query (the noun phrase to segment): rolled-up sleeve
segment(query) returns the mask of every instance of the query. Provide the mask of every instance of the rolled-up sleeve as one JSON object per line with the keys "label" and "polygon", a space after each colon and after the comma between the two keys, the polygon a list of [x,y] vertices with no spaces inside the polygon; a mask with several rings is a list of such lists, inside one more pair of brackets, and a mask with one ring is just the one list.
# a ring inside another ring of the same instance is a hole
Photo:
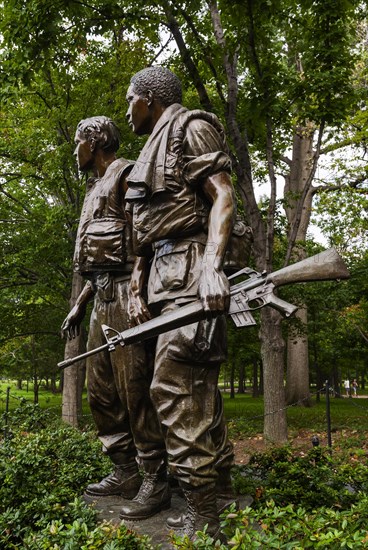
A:
{"label": "rolled-up sleeve", "polygon": [[183,168],[182,175],[188,185],[196,186],[207,177],[216,173],[224,171],[230,173],[231,171],[231,161],[229,156],[226,151],[226,147],[220,135],[214,127],[205,120],[196,119],[189,122],[183,143]]}

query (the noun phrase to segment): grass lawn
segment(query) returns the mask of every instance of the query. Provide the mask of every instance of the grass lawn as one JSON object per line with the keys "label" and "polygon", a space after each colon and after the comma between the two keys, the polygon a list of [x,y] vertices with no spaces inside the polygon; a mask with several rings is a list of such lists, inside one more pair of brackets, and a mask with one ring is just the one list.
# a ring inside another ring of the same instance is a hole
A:
{"label": "grass lawn", "polygon": [[[262,433],[264,420],[263,413],[263,397],[254,398],[248,394],[236,394],[235,398],[231,399],[229,393],[223,393],[224,399],[225,417],[230,421],[230,432],[231,438],[250,438]],[[357,398],[330,398],[331,433],[338,432],[368,434],[368,397],[361,397]],[[317,433],[327,431],[326,414],[326,401],[323,395],[318,403],[313,395],[311,407],[299,407],[293,406],[287,408],[287,418],[289,435],[292,438],[304,430],[309,432],[312,430]],[[22,398],[29,402],[33,402],[33,388],[30,383],[27,391],[24,384],[24,389],[18,391],[15,381],[1,381],[0,386],[0,414],[6,411],[6,402],[7,388],[10,387],[9,407],[10,411],[18,406]],[[43,388],[39,389],[39,403],[42,408],[49,409],[57,414],[61,414],[62,395],[60,393],[54,394]],[[86,393],[83,395],[83,412],[88,424],[91,419]]]}
{"label": "grass lawn", "polygon": [[[5,410],[5,406],[7,394],[7,388],[10,387],[9,400],[9,410],[13,409],[18,406],[21,399],[24,399],[28,402],[34,402],[33,384],[29,383],[27,392],[26,383],[23,384],[23,389],[18,391],[16,381],[10,381],[0,381],[0,409],[1,413]],[[55,394],[43,388],[40,388],[38,397],[39,399],[39,405],[43,408],[61,407],[61,394]]]}
{"label": "grass lawn", "polygon": [[[33,403],[34,401],[33,384],[28,384],[28,392],[24,382],[22,390],[17,389],[17,385],[16,381],[0,381],[0,414],[6,411],[7,388],[10,387],[9,398],[9,410],[16,409],[19,405],[21,400],[24,399],[28,402]],[[51,391],[47,390],[43,387],[40,387],[38,394],[38,402],[41,408],[52,410],[61,414],[62,398],[62,393],[57,393],[53,394]],[[83,415],[90,416],[90,412],[85,391],[82,399]]]}
{"label": "grass lawn", "polygon": [[[351,398],[330,398],[330,406],[331,430],[356,429],[368,430],[368,397],[360,397],[359,399]],[[263,397],[253,398],[249,395],[236,395],[235,399],[230,399],[229,394],[225,392],[224,397],[224,402],[225,412],[227,419],[241,419],[245,421],[249,424],[249,435],[262,432],[263,426]],[[293,406],[287,408],[287,414],[288,426],[290,430],[309,429],[313,428],[317,431],[326,430],[326,401],[324,396],[321,396],[319,403],[312,397],[312,407],[301,407]]]}

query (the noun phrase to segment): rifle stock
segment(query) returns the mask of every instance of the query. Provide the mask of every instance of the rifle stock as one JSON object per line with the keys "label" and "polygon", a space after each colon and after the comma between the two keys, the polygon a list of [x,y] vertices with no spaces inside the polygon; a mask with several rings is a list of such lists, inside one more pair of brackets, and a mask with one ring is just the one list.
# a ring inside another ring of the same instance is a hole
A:
{"label": "rifle stock", "polygon": [[307,282],[349,278],[349,272],[343,260],[334,248],[330,249],[281,269],[268,275],[266,281],[271,282],[277,287],[287,284],[301,282]]}

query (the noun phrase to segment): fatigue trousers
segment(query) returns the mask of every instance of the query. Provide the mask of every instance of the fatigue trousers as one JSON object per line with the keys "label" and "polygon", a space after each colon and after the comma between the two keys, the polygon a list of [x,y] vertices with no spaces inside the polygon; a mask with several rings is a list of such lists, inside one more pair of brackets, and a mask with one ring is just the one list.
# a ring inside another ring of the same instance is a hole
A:
{"label": "fatigue trousers", "polygon": [[[151,388],[151,395],[164,431],[170,471],[178,480],[194,487],[200,487],[215,482],[218,470],[232,467],[234,457],[233,447],[228,439],[226,426],[223,416],[222,397],[218,389],[218,379],[221,361],[216,360],[216,349],[224,341],[226,329],[225,318],[221,317],[216,319],[192,324],[160,335],[157,341],[154,372]],[[168,302],[161,309],[162,314],[180,307],[174,302]],[[210,341],[202,338],[204,334],[211,335]]]}
{"label": "fatigue trousers", "polygon": [[[87,380],[88,400],[104,451],[114,462],[114,454],[123,457],[123,462],[129,462],[137,455],[139,462],[156,461],[166,455],[165,445],[157,415],[150,398],[150,387],[153,371],[153,361],[148,348],[143,343],[124,347],[118,345],[114,352],[105,351],[91,356],[87,359]],[[100,324],[105,324],[119,331],[128,329],[127,306],[127,293],[128,281],[123,281],[110,277],[105,287],[97,285],[93,310],[91,316],[87,349],[92,349],[106,343]]]}

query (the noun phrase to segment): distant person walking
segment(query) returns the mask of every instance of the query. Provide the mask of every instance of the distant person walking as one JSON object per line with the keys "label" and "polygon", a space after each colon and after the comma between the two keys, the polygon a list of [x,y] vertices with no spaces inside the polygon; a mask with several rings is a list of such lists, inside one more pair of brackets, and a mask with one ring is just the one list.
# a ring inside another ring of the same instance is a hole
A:
{"label": "distant person walking", "polygon": [[352,385],[353,393],[353,397],[357,397],[357,394],[358,384],[356,379],[355,378],[352,382],[351,387]]}
{"label": "distant person walking", "polygon": [[346,379],[344,382],[344,386],[346,393],[346,397],[350,397],[350,383],[349,379]]}

